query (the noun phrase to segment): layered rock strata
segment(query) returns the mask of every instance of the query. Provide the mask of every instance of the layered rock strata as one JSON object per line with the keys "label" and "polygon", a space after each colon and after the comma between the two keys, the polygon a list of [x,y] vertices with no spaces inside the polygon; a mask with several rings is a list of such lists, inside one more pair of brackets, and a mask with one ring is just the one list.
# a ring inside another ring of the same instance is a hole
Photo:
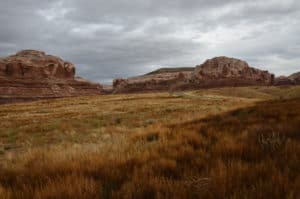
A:
{"label": "layered rock strata", "polygon": [[37,99],[44,99],[76,96],[89,95],[97,95],[102,93],[102,86],[99,84],[93,83],[83,79],[75,77],[75,67],[72,63],[65,61],[58,57],[45,54],[44,52],[32,50],[25,50],[17,53],[17,54],[4,58],[0,58],[0,103],[19,102],[36,100]]}
{"label": "layered rock strata", "polygon": [[[167,70],[158,70],[155,73],[153,72],[146,75],[127,79],[116,79],[113,84],[114,92],[120,93],[137,92],[181,90],[187,89],[206,88],[230,86],[239,86],[262,85],[272,85],[274,82],[274,75],[269,73],[268,71],[264,71],[251,67],[244,61],[237,59],[225,57],[215,57],[217,58],[209,59],[202,64],[197,66],[192,71],[189,67],[185,72],[184,68],[180,68],[180,72],[173,70],[175,72],[163,72]],[[159,73],[158,71],[163,71]]]}

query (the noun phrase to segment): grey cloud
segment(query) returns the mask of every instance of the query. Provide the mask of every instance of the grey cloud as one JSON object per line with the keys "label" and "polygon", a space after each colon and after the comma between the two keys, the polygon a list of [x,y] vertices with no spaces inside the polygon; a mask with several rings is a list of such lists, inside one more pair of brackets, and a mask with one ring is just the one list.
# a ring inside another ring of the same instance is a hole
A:
{"label": "grey cloud", "polygon": [[144,73],[161,66],[194,66],[213,56],[225,55],[245,59],[252,65],[272,71],[278,75],[291,73],[300,70],[299,58],[300,50],[300,40],[298,36],[300,32],[300,3],[296,0],[288,0],[284,1],[274,0],[261,1],[255,0],[231,0],[227,1],[219,0],[151,0],[147,1],[133,0],[92,0],[88,1],[76,0],[55,0],[49,1],[27,0],[0,1],[0,21],[1,25],[0,38],[0,56],[4,56],[26,48],[43,50],[50,54],[58,55],[76,64],[78,75],[97,81],[106,83],[116,77],[126,77]]}

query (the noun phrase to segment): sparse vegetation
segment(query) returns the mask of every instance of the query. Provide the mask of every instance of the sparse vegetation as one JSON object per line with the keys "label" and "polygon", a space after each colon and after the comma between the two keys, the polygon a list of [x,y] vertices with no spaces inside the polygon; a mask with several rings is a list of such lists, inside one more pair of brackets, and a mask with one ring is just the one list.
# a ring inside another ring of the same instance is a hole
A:
{"label": "sparse vegetation", "polygon": [[[300,99],[295,95],[289,99],[279,100],[276,88],[251,88],[244,89],[264,91],[270,101],[260,95],[244,98],[235,93],[233,98],[226,90],[218,89],[193,91],[181,97],[171,97],[167,93],[126,95],[117,95],[97,97],[85,97],[36,102],[27,104],[4,105],[0,107],[0,137],[2,146],[14,145],[0,154],[0,197],[9,199],[30,198],[38,199],[57,198],[134,198],[215,198],[225,199],[242,198],[272,198],[277,199],[300,198]],[[292,88],[277,88],[289,93],[295,91],[297,87]]]}

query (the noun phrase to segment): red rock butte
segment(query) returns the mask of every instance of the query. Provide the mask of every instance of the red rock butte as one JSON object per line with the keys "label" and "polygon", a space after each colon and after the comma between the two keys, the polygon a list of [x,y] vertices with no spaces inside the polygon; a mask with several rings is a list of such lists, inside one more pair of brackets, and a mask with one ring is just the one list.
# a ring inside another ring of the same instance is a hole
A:
{"label": "red rock butte", "polygon": [[58,78],[63,79],[67,78],[70,79],[74,78],[75,72],[75,67],[71,62],[66,62],[59,58],[51,55],[47,55],[43,52],[34,50],[23,50],[14,55],[1,59],[0,60],[0,75],[8,77],[22,78],[27,79],[35,79],[54,78]]}
{"label": "red rock butte", "polygon": [[251,67],[244,61],[238,59],[225,57],[215,57],[217,58],[209,59],[202,64],[197,66],[192,70],[188,67],[186,71],[181,67],[179,72],[174,69],[168,71],[164,70],[161,72],[150,73],[143,76],[140,76],[127,79],[118,79],[114,80],[114,92],[119,92],[121,93],[142,91],[147,92],[147,91],[178,90],[189,89],[206,88],[230,86],[239,86],[262,85],[273,85],[274,79],[274,75],[269,73],[268,71],[264,71]]}
{"label": "red rock butte", "polygon": [[206,60],[203,64],[187,68],[183,67],[179,68],[163,68],[144,75],[125,79],[115,79],[112,86],[103,86],[99,84],[93,83],[79,77],[75,77],[76,68],[72,63],[55,56],[46,54],[45,52],[33,50],[23,50],[11,56],[0,58],[0,103],[31,101],[37,99],[45,99],[89,95],[94,95],[114,93],[150,92],[161,91],[169,91],[219,87],[232,86],[256,86],[279,85],[289,85],[300,84],[300,73],[296,73],[288,77],[281,77],[275,78],[274,75],[266,71],[249,66],[247,62],[238,59],[226,57],[217,57]]}
{"label": "red rock butte", "polygon": [[0,103],[16,102],[29,101],[37,99],[44,99],[75,96],[90,95],[97,95],[102,93],[102,86],[99,84],[92,83],[81,78],[75,78],[75,67],[72,63],[65,61],[58,57],[47,54],[41,51],[31,50],[23,50],[11,56],[0,58]]}

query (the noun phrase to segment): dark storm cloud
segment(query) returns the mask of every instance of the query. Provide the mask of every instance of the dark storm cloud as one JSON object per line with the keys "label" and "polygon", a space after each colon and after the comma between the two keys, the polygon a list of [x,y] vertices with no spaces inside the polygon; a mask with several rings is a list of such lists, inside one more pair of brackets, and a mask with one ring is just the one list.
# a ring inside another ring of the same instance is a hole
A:
{"label": "dark storm cloud", "polygon": [[0,21],[1,25],[0,38],[0,56],[5,56],[21,49],[39,49],[71,61],[77,65],[77,74],[93,80],[107,83],[116,77],[125,77],[144,73],[161,66],[193,66],[202,62],[208,58],[221,55],[236,57],[247,60],[251,65],[280,74],[287,74],[300,70],[300,37],[300,5],[298,0],[288,0],[284,1],[274,0],[263,1],[253,0],[231,0],[227,1],[219,0],[150,0],[146,1],[136,0],[92,0],[88,1],[78,0],[54,0],[50,1],[26,0],[0,1]]}

